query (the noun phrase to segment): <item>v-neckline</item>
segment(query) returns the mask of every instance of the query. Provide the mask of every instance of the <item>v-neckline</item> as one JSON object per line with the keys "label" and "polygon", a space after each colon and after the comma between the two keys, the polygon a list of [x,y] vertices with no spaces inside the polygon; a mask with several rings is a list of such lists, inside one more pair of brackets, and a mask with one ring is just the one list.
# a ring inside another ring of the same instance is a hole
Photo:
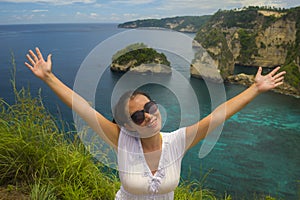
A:
{"label": "v-neckline", "polygon": [[145,156],[142,145],[140,137],[139,140],[139,147],[142,154],[144,165],[148,173],[153,177],[155,177],[156,176],[158,171],[161,167],[164,154],[163,151],[164,153],[164,142],[163,133],[162,136],[162,145],[161,152],[159,160],[158,166],[154,174],[152,172],[149,166],[145,157]]}

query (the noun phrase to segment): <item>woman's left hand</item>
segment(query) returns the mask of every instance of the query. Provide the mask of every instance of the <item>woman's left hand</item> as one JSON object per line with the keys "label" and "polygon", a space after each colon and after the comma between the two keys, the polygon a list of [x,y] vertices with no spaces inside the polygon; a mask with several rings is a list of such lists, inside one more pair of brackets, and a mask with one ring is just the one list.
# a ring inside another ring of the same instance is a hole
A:
{"label": "woman's left hand", "polygon": [[271,71],[271,72],[264,76],[260,73],[262,73],[262,67],[259,67],[258,71],[255,77],[255,85],[259,93],[264,92],[273,89],[278,86],[282,84],[283,84],[284,75],[286,72],[284,71],[277,73],[280,68],[281,67],[278,67]]}

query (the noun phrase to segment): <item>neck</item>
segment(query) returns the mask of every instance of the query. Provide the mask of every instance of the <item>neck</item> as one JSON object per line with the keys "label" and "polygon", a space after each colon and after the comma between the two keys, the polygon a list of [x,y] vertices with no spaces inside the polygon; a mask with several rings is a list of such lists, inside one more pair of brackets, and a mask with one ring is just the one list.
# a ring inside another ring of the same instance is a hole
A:
{"label": "neck", "polygon": [[162,146],[162,137],[160,133],[160,132],[156,134],[155,135],[148,138],[141,138],[141,142],[144,152],[146,151],[149,152],[147,151],[152,151],[161,150]]}

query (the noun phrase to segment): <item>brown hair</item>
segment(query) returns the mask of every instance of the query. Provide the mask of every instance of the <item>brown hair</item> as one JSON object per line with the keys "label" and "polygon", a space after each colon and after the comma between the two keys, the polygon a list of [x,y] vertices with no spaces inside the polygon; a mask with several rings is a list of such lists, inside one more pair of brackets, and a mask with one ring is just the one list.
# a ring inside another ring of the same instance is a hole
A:
{"label": "brown hair", "polygon": [[113,122],[118,124],[119,126],[123,126],[129,121],[128,117],[128,111],[126,111],[126,107],[129,100],[134,98],[138,95],[142,95],[146,97],[150,100],[151,100],[150,96],[146,93],[141,91],[129,91],[127,92],[126,92],[121,96],[119,100],[115,106],[113,110],[113,118],[114,116]]}

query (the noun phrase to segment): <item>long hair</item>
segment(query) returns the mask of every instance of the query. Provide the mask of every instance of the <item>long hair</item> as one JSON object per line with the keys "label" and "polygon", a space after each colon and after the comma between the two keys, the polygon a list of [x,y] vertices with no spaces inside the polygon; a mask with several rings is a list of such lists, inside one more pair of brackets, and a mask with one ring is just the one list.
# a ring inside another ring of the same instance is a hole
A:
{"label": "long hair", "polygon": [[142,95],[146,97],[151,101],[151,100],[150,96],[146,93],[141,91],[137,91],[128,91],[123,94],[120,98],[116,105],[114,106],[113,113],[113,122],[118,124],[119,126],[123,126],[127,123],[128,123],[129,119],[130,115],[129,117],[128,111],[126,108],[128,105],[128,101],[135,98],[138,95]]}

